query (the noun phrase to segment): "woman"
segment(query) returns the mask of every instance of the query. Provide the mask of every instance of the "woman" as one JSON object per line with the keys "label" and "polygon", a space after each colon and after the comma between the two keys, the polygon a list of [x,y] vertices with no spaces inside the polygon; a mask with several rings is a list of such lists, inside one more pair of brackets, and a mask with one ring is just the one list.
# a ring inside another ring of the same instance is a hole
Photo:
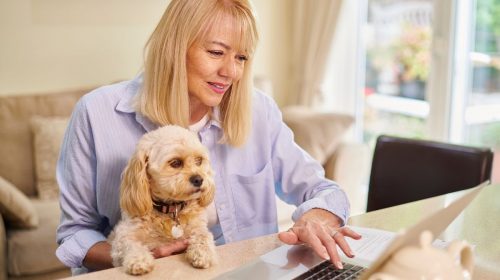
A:
{"label": "woman", "polygon": [[[291,229],[278,235],[283,242],[293,244],[301,242],[308,243],[325,259],[330,258],[337,267],[341,267],[336,244],[349,256],[353,255],[344,237],[361,238],[358,234],[343,226],[349,214],[349,205],[344,192],[333,182],[325,179],[322,167],[293,142],[293,134],[282,121],[279,110],[274,102],[263,94],[251,91],[251,67],[253,55],[258,38],[255,21],[247,0],[172,0],[148,42],[144,74],[132,80],[100,88],[84,96],[76,106],[66,133],[58,165],[57,176],[61,191],[62,220],[57,233],[59,247],[56,253],[61,261],[74,269],[74,273],[111,267],[110,246],[106,241],[106,237],[120,218],[119,199],[120,175],[132,153],[138,140],[145,133],[165,124],[176,124],[197,132],[202,142],[209,150],[217,188],[215,202],[209,209],[209,224],[217,245],[277,232],[277,212],[274,198],[276,193],[286,202],[299,205],[293,216],[295,223]],[[184,240],[152,250],[155,257],[162,257],[184,250],[187,244]]]}

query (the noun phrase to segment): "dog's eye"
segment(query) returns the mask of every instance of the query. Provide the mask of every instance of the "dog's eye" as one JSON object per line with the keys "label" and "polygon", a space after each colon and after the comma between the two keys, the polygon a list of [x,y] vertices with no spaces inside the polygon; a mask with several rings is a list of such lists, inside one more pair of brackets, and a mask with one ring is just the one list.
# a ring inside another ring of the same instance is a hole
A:
{"label": "dog's eye", "polygon": [[178,168],[182,167],[183,163],[181,159],[175,158],[177,159],[173,159],[169,161],[169,165],[174,168]]}
{"label": "dog's eye", "polygon": [[195,160],[195,164],[199,166],[201,165],[203,161],[202,157],[197,157]]}

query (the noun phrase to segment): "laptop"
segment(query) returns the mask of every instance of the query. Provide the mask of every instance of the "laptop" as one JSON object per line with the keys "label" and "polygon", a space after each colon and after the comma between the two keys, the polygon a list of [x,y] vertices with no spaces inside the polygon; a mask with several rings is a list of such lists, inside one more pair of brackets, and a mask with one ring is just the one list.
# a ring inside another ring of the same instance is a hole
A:
{"label": "laptop", "polygon": [[[436,239],[449,225],[489,182],[489,180],[479,185],[467,190],[458,198],[445,207],[438,210],[407,229],[394,234],[387,243],[375,241],[376,245],[384,246],[374,260],[368,261],[358,258],[358,251],[354,249],[357,255],[351,259],[345,256],[341,257],[345,269],[339,270],[334,268],[330,261],[326,261],[315,254],[310,247],[303,245],[283,245],[259,257],[251,262],[219,276],[214,279],[293,279],[366,279],[378,269],[394,252],[403,247],[410,245],[418,246],[420,234],[425,230],[430,231]],[[348,238],[348,241],[352,249],[357,241]]]}

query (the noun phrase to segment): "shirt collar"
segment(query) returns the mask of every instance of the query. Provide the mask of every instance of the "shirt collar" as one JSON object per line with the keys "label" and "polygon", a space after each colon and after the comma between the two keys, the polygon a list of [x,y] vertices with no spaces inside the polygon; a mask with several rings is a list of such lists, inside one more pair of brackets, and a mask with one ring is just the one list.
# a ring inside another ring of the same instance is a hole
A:
{"label": "shirt collar", "polygon": [[135,106],[136,100],[139,91],[142,87],[143,83],[143,74],[141,73],[128,83],[125,89],[124,95],[120,100],[115,108],[117,111],[127,113],[136,113]]}
{"label": "shirt collar", "polygon": [[221,119],[220,107],[219,106],[215,106],[213,110],[211,119],[210,120],[210,125],[213,125],[221,129],[222,127],[221,122],[220,118]]}
{"label": "shirt collar", "polygon": [[158,125],[152,122],[147,118],[141,114],[136,112],[135,106],[138,96],[143,84],[143,75],[142,73],[138,75],[127,84],[124,93],[122,97],[118,103],[115,108],[117,112],[130,113],[135,113],[135,118],[138,123],[142,125],[144,129],[148,132],[158,128]]}

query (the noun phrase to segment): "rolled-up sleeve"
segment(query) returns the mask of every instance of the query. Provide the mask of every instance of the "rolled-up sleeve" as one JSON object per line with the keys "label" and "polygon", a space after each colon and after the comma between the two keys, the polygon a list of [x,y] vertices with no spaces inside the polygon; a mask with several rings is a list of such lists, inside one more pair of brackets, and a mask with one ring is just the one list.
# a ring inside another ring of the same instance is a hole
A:
{"label": "rolled-up sleeve", "polygon": [[96,243],[107,239],[102,232],[103,218],[98,214],[95,188],[96,160],[92,134],[92,128],[89,121],[84,97],[76,105],[64,137],[56,172],[58,182],[60,190],[61,221],[57,231],[57,241],[59,245],[56,254],[60,261],[70,268],[81,267],[88,250]]}
{"label": "rolled-up sleeve", "polygon": [[340,189],[328,189],[320,192],[314,197],[306,201],[300,205],[293,214],[292,218],[294,222],[295,221],[306,212],[314,208],[324,209],[334,214],[342,219],[342,226],[346,224],[349,214],[350,205],[346,195],[344,191]]}
{"label": "rolled-up sleeve", "polygon": [[67,266],[73,268],[82,266],[82,262],[86,255],[88,250],[95,244],[98,242],[106,240],[106,238],[103,234],[99,232],[94,230],[89,230],[83,229],[76,232],[76,233],[69,237],[61,243],[56,252],[56,254],[60,261]]}
{"label": "rolled-up sleeve", "polygon": [[343,225],[346,223],[350,213],[350,205],[346,193],[333,181],[326,179],[323,167],[305,151],[296,144],[293,139],[293,133],[286,125],[283,121],[281,114],[274,102],[270,101],[271,108],[269,111],[268,121],[272,127],[271,131],[271,135],[273,150],[273,166],[275,177],[275,184],[276,192],[281,199],[288,203],[298,206],[291,218],[295,221],[306,212],[314,208],[318,208],[326,210],[338,216],[342,221]]}

